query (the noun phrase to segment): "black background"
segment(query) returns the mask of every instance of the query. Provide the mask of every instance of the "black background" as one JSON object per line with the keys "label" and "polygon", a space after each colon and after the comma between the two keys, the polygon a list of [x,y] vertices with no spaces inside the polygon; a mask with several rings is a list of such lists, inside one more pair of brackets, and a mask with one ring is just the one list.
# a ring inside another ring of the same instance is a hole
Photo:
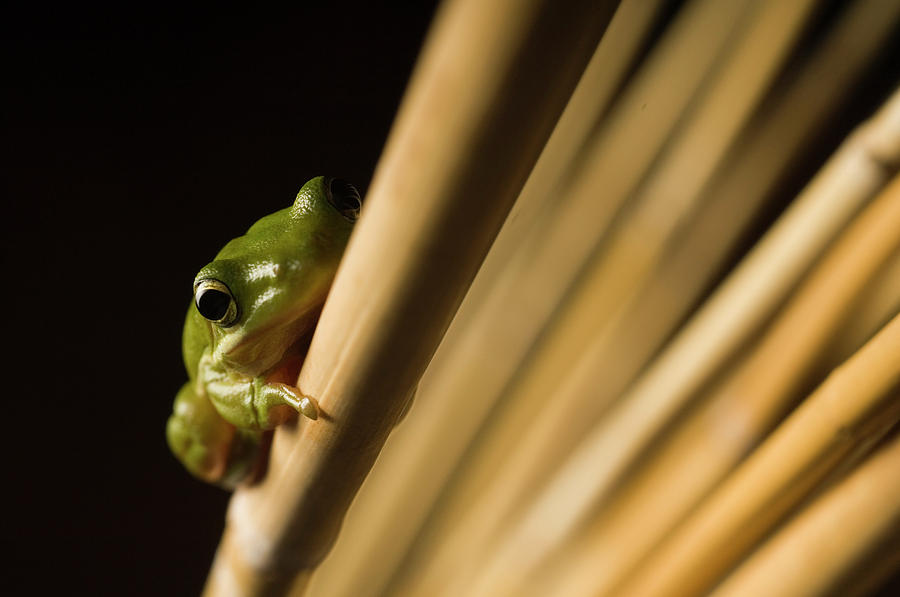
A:
{"label": "black background", "polygon": [[223,525],[228,493],[193,480],[168,452],[163,432],[175,392],[186,379],[180,353],[181,329],[194,275],[227,240],[242,233],[256,218],[289,205],[300,186],[312,176],[327,174],[346,178],[366,189],[433,13],[435,1],[391,9],[372,3],[310,3],[300,8],[255,8],[244,11],[91,6],[7,6],[2,16],[3,92],[3,302],[6,321],[5,396],[6,493],[13,501],[3,507],[3,543],[12,550],[0,588],[4,594],[42,594],[64,587],[77,594],[193,595],[200,591]]}

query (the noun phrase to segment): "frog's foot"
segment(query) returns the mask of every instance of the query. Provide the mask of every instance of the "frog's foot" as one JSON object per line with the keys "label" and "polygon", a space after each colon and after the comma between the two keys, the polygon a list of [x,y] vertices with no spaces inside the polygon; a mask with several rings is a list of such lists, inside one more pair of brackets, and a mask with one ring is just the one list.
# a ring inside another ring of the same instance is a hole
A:
{"label": "frog's foot", "polygon": [[181,389],[176,398],[172,414],[167,422],[166,433],[168,444],[175,455],[193,475],[206,481],[231,488],[248,473],[257,457],[259,441],[259,432],[238,430],[221,417],[206,397],[197,394],[191,383],[186,383]]}
{"label": "frog's foot", "polygon": [[319,408],[315,399],[301,393],[298,388],[287,384],[278,383],[268,385],[275,387],[278,393],[283,399],[287,403],[300,413],[310,419],[317,420],[319,413]]}

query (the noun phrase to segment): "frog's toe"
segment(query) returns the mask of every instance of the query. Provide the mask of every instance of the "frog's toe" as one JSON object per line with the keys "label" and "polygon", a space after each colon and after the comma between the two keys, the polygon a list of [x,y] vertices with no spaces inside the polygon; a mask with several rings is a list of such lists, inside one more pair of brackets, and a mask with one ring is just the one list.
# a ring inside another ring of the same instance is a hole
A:
{"label": "frog's toe", "polygon": [[299,402],[299,412],[310,419],[315,420],[318,418],[319,412],[318,404],[313,398],[303,395]]}

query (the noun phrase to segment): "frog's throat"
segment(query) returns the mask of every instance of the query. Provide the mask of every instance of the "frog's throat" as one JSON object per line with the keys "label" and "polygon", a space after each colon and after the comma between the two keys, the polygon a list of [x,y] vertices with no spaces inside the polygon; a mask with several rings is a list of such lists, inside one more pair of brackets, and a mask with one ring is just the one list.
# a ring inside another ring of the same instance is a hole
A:
{"label": "frog's throat", "polygon": [[[301,309],[295,310],[261,328],[245,334],[225,334],[213,339],[212,359],[220,367],[251,378],[263,375],[277,367],[296,350],[297,346],[307,343],[318,318],[321,305],[313,307],[306,305]],[[216,335],[215,330],[211,329],[212,335]]]}
{"label": "frog's throat", "polygon": [[299,372],[299,366],[308,348],[311,337],[311,330],[305,329],[289,332],[281,336],[280,340],[265,342],[259,342],[245,339],[241,342],[231,342],[218,345],[209,356],[216,369],[237,376],[245,378],[270,377],[275,373],[279,381],[293,384]]}
{"label": "frog's throat", "polygon": [[287,347],[275,346],[270,343],[254,343],[245,339],[239,340],[233,337],[228,337],[218,343],[211,355],[213,361],[218,369],[231,372],[231,374],[247,378],[257,378],[276,366],[284,357]]}

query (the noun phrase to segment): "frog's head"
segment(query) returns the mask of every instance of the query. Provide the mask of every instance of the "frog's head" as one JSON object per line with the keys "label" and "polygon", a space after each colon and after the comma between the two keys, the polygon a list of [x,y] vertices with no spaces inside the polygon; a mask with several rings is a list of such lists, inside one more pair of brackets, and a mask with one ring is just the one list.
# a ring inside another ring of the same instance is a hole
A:
{"label": "frog's head", "polygon": [[314,327],[360,207],[360,196],[355,188],[344,180],[319,177],[308,181],[301,189],[291,207],[265,217],[252,226],[246,234],[229,242],[212,262],[199,272],[195,279],[193,313],[204,322],[209,330],[213,359],[228,369],[249,376],[256,376],[271,370],[286,359],[291,348]]}

